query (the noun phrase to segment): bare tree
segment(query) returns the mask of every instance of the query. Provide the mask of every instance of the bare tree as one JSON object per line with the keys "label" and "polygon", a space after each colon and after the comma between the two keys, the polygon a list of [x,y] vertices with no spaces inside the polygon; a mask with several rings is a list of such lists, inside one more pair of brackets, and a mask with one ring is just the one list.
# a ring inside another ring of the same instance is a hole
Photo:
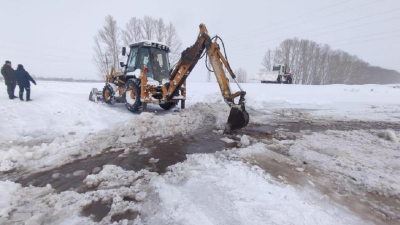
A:
{"label": "bare tree", "polygon": [[234,71],[236,72],[234,72],[236,76],[237,81],[240,83],[246,83],[247,81],[247,71],[245,69],[241,68],[238,69]]}
{"label": "bare tree", "polygon": [[104,71],[107,69],[107,71],[110,66],[114,66],[115,70],[118,71],[120,70],[119,60],[120,48],[121,50],[120,41],[120,30],[118,27],[116,22],[113,17],[109,15],[105,19],[105,23],[102,28],[98,32],[98,33],[94,38],[95,44],[94,49],[95,51],[94,60],[98,68],[98,72],[104,74],[99,74],[104,77],[107,72]]}
{"label": "bare tree", "polygon": [[103,49],[100,42],[98,37],[96,36],[95,35],[94,40],[95,44],[93,48],[93,49],[95,52],[93,59],[96,65],[98,71],[98,75],[101,79],[105,79],[105,75],[108,74],[109,70],[109,63],[107,62],[107,58],[106,53]]}
{"label": "bare tree", "polygon": [[144,16],[144,17],[141,24],[142,30],[142,35],[144,39],[151,40],[153,39],[153,35],[155,27],[155,23],[153,18],[149,16]]}
{"label": "bare tree", "polygon": [[121,42],[126,46],[138,42],[143,39],[154,40],[165,43],[170,49],[170,60],[172,66],[180,59],[181,47],[182,43],[176,30],[175,26],[171,23],[167,25],[165,24],[163,19],[154,19],[150,16],[146,16],[142,19],[134,17],[129,20],[125,25],[125,29],[121,30],[117,25],[117,23],[112,16],[107,16],[105,19],[105,23],[94,38],[94,44],[93,48],[95,53],[93,57],[99,73],[102,78],[108,73],[111,66],[113,66],[118,71],[121,69],[119,63],[120,62]]}
{"label": "bare tree", "polygon": [[181,53],[182,42],[178,34],[174,25],[170,22],[168,26],[166,28],[165,37],[164,41],[170,48],[171,53],[170,54],[171,63],[174,64],[180,59]]}
{"label": "bare tree", "polygon": [[158,19],[160,20],[153,20],[155,32],[155,37],[158,42],[162,42],[164,39],[166,35],[166,28],[164,22],[162,18]]}
{"label": "bare tree", "polygon": [[273,64],[273,54],[271,50],[272,49],[268,49],[263,58],[261,65],[262,65],[261,72],[267,72],[271,71]]}
{"label": "bare tree", "polygon": [[161,18],[157,20],[149,16],[144,16],[143,20],[133,17],[126,25],[126,29],[122,33],[122,38],[126,47],[133,43],[138,42],[142,39],[153,40],[164,43],[170,47],[170,61],[173,66],[180,58],[181,48],[182,43],[174,25],[171,22],[167,25],[165,24],[163,19]]}
{"label": "bare tree", "polygon": [[379,84],[400,82],[400,74],[396,71],[392,71],[377,67],[372,67],[367,63],[358,58],[357,56],[351,55],[341,50],[332,50],[329,45],[324,45],[308,40],[301,40],[294,38],[283,41],[278,48],[273,51],[268,50],[265,54],[261,64],[261,71],[265,71],[271,67],[271,61],[275,64],[288,64],[290,70],[294,77],[294,82],[301,84],[332,84],[336,83],[349,84],[354,84],[377,83]]}
{"label": "bare tree", "polygon": [[122,30],[122,39],[124,43],[125,46],[129,46],[130,44],[138,42],[143,38],[142,35],[141,26],[142,28],[142,21],[139,19],[135,17],[132,17],[126,25],[124,30]]}

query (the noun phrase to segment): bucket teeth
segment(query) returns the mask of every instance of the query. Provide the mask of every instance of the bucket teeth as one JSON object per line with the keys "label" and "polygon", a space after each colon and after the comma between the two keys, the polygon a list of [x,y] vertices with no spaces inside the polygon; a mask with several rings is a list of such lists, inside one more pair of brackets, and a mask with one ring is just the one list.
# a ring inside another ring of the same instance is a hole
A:
{"label": "bucket teeth", "polygon": [[249,115],[243,106],[243,108],[236,107],[232,107],[228,118],[227,124],[226,124],[224,133],[230,133],[233,131],[244,128],[249,122]]}

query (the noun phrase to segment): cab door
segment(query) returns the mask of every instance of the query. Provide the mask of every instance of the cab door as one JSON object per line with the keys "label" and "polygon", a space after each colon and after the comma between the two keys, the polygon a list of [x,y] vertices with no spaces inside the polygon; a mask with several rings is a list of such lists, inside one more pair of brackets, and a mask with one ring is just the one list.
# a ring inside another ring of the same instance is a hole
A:
{"label": "cab door", "polygon": [[128,60],[126,68],[126,73],[130,72],[134,72],[135,70],[139,68],[138,61],[139,57],[138,56],[138,52],[139,48],[137,47],[132,47],[128,56]]}

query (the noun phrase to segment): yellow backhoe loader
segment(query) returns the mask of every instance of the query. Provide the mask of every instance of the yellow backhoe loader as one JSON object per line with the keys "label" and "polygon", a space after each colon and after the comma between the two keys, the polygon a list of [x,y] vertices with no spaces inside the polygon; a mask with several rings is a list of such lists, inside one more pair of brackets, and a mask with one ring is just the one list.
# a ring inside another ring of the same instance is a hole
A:
{"label": "yellow backhoe loader", "polygon": [[[218,83],[224,100],[231,108],[230,114],[225,129],[226,133],[245,127],[249,121],[249,116],[245,108],[245,96],[246,92],[242,90],[227,60],[226,54],[223,42],[221,38],[217,36],[211,38],[204,24],[199,25],[200,30],[195,44],[182,52],[180,59],[174,67],[170,69],[170,65],[168,55],[169,47],[161,43],[150,41],[144,41],[130,45],[130,51],[128,55],[126,64],[121,61],[121,67],[125,68],[124,72],[116,72],[111,67],[111,72],[106,77],[106,82],[102,92],[95,89],[90,92],[89,100],[94,101],[102,101],[108,104],[113,104],[119,102],[124,103],[128,110],[132,112],[141,112],[146,110],[148,103],[159,104],[161,108],[168,110],[177,105],[180,101],[182,109],[185,108],[186,92],[186,79],[190,74],[200,58],[206,55],[209,61]],[[224,71],[223,65],[239,88],[240,92],[232,93],[229,85],[229,81]],[[217,42],[219,39],[224,49],[224,55],[223,55]],[[126,49],[124,46],[122,50],[122,55],[126,55]],[[237,103],[233,100],[238,99]]]}

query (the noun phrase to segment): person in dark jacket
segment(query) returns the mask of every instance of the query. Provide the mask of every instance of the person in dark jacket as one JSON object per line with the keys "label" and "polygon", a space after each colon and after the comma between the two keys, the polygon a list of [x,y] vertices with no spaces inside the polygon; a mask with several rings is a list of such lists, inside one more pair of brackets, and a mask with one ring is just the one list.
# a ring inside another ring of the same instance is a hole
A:
{"label": "person in dark jacket", "polygon": [[10,61],[6,61],[1,70],[1,73],[4,77],[5,83],[7,87],[7,91],[9,96],[9,99],[13,99],[17,97],[14,94],[15,89],[16,85],[16,79],[14,75],[14,70],[11,66],[11,62]]}
{"label": "person in dark jacket", "polygon": [[20,63],[14,73],[17,80],[17,82],[19,86],[19,97],[21,101],[25,100],[23,98],[24,88],[26,91],[26,101],[30,101],[33,99],[30,99],[30,82],[34,83],[36,86],[36,82],[29,74],[24,68]]}

